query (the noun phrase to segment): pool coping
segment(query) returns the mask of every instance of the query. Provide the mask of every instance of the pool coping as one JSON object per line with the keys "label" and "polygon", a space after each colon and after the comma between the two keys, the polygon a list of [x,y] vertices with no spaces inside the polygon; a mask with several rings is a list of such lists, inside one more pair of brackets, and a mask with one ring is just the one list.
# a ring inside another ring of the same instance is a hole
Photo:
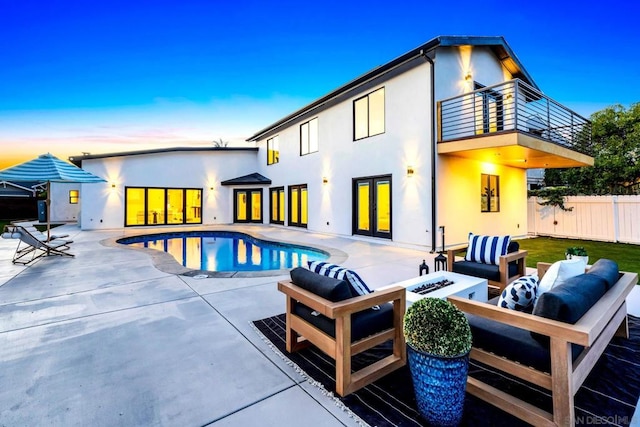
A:
{"label": "pool coping", "polygon": [[[196,278],[236,278],[269,277],[288,275],[291,269],[266,270],[258,271],[233,271],[219,272],[187,268],[182,265],[169,253],[155,249],[134,247],[116,242],[127,237],[133,237],[134,233],[130,235],[113,237],[101,240],[100,244],[106,247],[130,250],[144,253],[150,257],[154,267],[162,272]],[[304,246],[323,251],[329,254],[328,262],[335,264],[341,264],[348,258],[348,254],[338,249],[321,245],[304,243],[271,238],[252,230],[239,230],[231,224],[224,226],[201,226],[196,228],[170,229],[160,229],[152,231],[145,229],[130,229],[141,232],[134,235],[141,235],[150,236],[176,232],[213,231],[224,231],[242,233],[263,241],[299,246]]]}

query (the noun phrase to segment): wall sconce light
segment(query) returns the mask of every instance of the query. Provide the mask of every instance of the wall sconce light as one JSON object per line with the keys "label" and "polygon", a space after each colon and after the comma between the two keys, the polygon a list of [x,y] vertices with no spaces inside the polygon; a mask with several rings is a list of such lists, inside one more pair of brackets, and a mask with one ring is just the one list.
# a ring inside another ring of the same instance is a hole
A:
{"label": "wall sconce light", "polygon": [[407,169],[407,175],[408,177],[412,177],[414,174],[414,167],[412,166],[408,166]]}
{"label": "wall sconce light", "polygon": [[322,179],[322,183],[325,184],[329,183],[328,182],[328,178],[327,177],[323,177]]}
{"label": "wall sconce light", "polygon": [[111,188],[116,188],[116,184],[115,183],[111,183]]}
{"label": "wall sconce light", "polygon": [[471,82],[473,78],[471,71],[467,71],[464,77],[465,81],[467,82]]}
{"label": "wall sconce light", "polygon": [[211,191],[215,190],[214,189],[214,187],[212,186],[208,189]]}

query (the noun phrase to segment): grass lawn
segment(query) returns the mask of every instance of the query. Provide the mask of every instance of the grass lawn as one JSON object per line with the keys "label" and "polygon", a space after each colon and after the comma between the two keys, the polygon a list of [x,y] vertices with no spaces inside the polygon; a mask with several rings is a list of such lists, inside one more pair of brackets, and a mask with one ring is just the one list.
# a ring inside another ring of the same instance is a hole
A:
{"label": "grass lawn", "polygon": [[567,247],[574,246],[582,246],[586,249],[589,256],[589,264],[593,264],[597,260],[601,258],[606,258],[611,259],[617,262],[620,270],[625,271],[640,273],[640,245],[635,245],[619,243],[602,242],[583,240],[565,239],[545,237],[534,237],[536,238],[518,240],[521,249],[528,251],[527,262],[528,267],[536,267],[537,262],[553,262],[558,260],[565,259],[565,251]]}

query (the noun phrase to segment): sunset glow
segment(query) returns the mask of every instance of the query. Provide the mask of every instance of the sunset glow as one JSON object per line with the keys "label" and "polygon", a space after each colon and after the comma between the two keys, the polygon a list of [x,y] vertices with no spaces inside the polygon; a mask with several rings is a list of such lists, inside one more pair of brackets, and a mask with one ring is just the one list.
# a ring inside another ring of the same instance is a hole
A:
{"label": "sunset glow", "polygon": [[[451,14],[450,5],[428,2],[368,3],[327,1],[321,5],[286,2],[245,4],[213,1],[162,2],[48,2],[27,0],[2,2],[0,25],[2,52],[0,59],[0,170],[48,151],[62,159],[85,152],[102,153],[174,146],[209,146],[213,140],[223,139],[233,145],[248,145],[244,140],[252,134],[362,74],[439,35],[503,35],[543,92],[585,116],[617,102],[626,105],[640,100],[640,87],[617,77],[622,69],[637,70],[640,59],[627,53],[640,39],[633,22],[632,4],[613,8],[603,4],[581,9],[579,20],[574,8],[553,2],[546,6],[555,11],[536,17],[539,31],[523,30],[524,10],[500,5],[501,24],[498,32],[472,14]],[[416,16],[432,16],[429,25],[421,25]],[[594,61],[594,51],[606,54],[605,60]],[[609,42],[602,34],[615,34],[615,41]],[[475,6],[471,2],[462,8],[472,11]]]}

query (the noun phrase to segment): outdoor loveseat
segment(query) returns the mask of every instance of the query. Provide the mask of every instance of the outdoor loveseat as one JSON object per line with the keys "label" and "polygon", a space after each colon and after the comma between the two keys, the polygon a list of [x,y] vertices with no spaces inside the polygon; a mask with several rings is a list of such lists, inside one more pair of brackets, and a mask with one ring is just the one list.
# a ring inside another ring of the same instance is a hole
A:
{"label": "outdoor loveseat", "polygon": [[[278,289],[286,295],[286,350],[291,353],[313,344],[336,361],[336,392],[343,397],[359,389],[406,364],[406,348],[402,328],[402,320],[405,312],[406,290],[400,286],[359,296],[353,293],[347,281],[324,276],[303,268],[299,267],[291,271],[291,281],[278,281]],[[390,340],[393,340],[393,353],[378,361],[352,373],[351,357],[359,353]]]}
{"label": "outdoor loveseat", "polygon": [[[610,260],[600,259],[585,273],[569,279],[539,296],[531,313],[513,310],[457,297],[448,297],[452,302],[467,314],[472,329],[473,345],[470,358],[550,391],[553,403],[553,413],[548,412],[477,379],[469,376],[467,384],[467,392],[536,426],[569,426],[575,423],[574,396],[602,354],[613,336],[629,337],[625,299],[639,279],[637,273],[619,272],[617,264]],[[538,263],[538,274],[541,279],[550,265]]]}

